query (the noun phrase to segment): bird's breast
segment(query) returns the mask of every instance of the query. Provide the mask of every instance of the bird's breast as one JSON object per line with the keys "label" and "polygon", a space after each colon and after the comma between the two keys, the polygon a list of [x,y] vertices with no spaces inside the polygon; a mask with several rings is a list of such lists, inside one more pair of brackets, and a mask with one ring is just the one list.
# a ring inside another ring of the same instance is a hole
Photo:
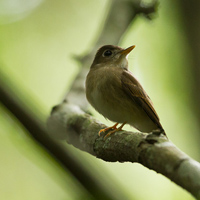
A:
{"label": "bird's breast", "polygon": [[123,69],[121,70],[115,70],[115,68],[102,68],[91,70],[90,71],[87,77],[86,82],[86,95],[88,100],[93,107],[101,114],[112,121],[114,121],[122,123],[124,122],[124,116],[123,118],[124,113],[127,109],[127,107],[126,108],[122,108],[122,102],[125,98],[124,99],[124,94],[122,90],[121,81],[121,74]]}

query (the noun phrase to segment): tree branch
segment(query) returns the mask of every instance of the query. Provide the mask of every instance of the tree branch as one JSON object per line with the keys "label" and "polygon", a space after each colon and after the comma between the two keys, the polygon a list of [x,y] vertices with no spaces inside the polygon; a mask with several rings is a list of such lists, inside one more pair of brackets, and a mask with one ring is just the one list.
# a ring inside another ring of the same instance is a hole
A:
{"label": "tree branch", "polygon": [[[200,164],[192,159],[181,151],[164,136],[158,136],[154,134],[149,135],[141,133],[136,133],[123,131],[117,132],[105,140],[97,135],[100,129],[107,127],[103,124],[102,124],[83,111],[87,111],[88,103],[85,97],[85,91],[84,84],[86,75],[97,48],[104,44],[118,44],[122,34],[126,31],[128,26],[136,15],[141,12],[144,13],[148,18],[151,12],[155,12],[156,2],[149,7],[141,6],[137,7],[132,1],[121,1],[115,0],[113,4],[117,7],[111,11],[98,41],[89,54],[78,60],[82,63],[82,68],[73,83],[70,91],[66,96],[63,102],[54,108],[48,121],[48,126],[50,135],[55,138],[59,138],[65,140],[70,144],[99,158],[111,162],[137,162],[155,171],[164,175],[189,192],[198,199],[200,199]],[[118,16],[120,12],[125,12],[125,14]],[[124,21],[119,17],[125,17],[125,21]],[[115,26],[111,28],[112,25]]]}
{"label": "tree branch", "polygon": [[200,164],[181,151],[164,136],[158,136],[155,134],[150,135],[142,133],[136,133],[124,131],[117,132],[104,140],[103,135],[99,138],[98,134],[99,130],[106,127],[91,116],[83,112],[78,106],[64,102],[58,106],[55,107],[48,122],[49,131],[52,137],[58,138],[57,132],[58,134],[59,132],[60,138],[64,139],[70,144],[103,160],[111,162],[137,162],[167,177],[177,184],[191,193],[195,198],[200,199]]}
{"label": "tree branch", "polygon": [[64,169],[69,171],[82,185],[87,191],[91,194],[90,199],[100,199],[98,200],[104,199],[108,200],[121,199],[127,199],[124,195],[117,191],[117,195],[110,192],[108,188],[102,184],[94,177],[88,172],[88,170],[83,167],[80,162],[76,160],[66,148],[60,142],[56,141],[49,136],[49,134],[44,126],[36,117],[32,115],[27,111],[26,106],[22,104],[16,95],[8,88],[7,88],[5,84],[1,79],[5,79],[1,74],[0,85],[0,101],[22,124],[27,130],[35,141],[41,145]]}
{"label": "tree branch", "polygon": [[[169,141],[163,136],[151,135],[121,131],[114,134],[105,140],[97,135],[98,131],[105,126],[88,115],[82,110],[87,110],[88,104],[85,98],[84,87],[85,76],[91,63],[91,58],[93,58],[97,47],[104,44],[117,44],[122,35],[137,13],[139,11],[133,9],[133,4],[129,1],[119,1],[117,0],[113,2],[113,13],[111,12],[99,40],[89,55],[79,60],[82,62],[83,67],[77,78],[72,85],[72,90],[66,96],[64,101],[53,109],[50,117],[48,120],[48,127],[50,131],[50,135],[54,137],[64,139],[69,143],[80,149],[106,161],[115,162],[137,162],[164,175],[179,185],[187,190],[198,199],[200,199],[200,164],[189,157],[178,149]],[[18,104],[15,98],[7,92],[4,87],[0,87],[0,99],[5,106],[19,119],[36,140],[40,143],[64,166],[71,171],[87,190],[97,199],[113,199],[113,196],[101,186],[85,171],[79,165],[65,150],[62,146],[47,136],[45,128],[24,109],[22,105]],[[110,30],[108,26],[113,24],[114,25]],[[118,13],[125,13],[117,17]],[[123,16],[128,16],[123,20],[122,21]],[[118,7],[118,12],[115,11]]]}
{"label": "tree branch", "polygon": [[[18,118],[18,119],[24,126],[29,132],[34,139],[40,144],[63,166],[71,172],[88,192],[96,199],[128,199],[119,191],[115,191],[115,194],[111,191],[88,172],[76,159],[72,157],[68,151],[59,143],[53,140],[49,137],[43,124],[28,112],[26,108],[23,104],[17,97],[10,89],[6,87],[5,81],[2,81],[3,78],[5,80],[9,78],[3,77],[1,73],[0,86],[0,100],[3,104],[12,114]],[[86,74],[91,63],[91,60],[94,56],[95,51],[97,46],[103,45],[103,43],[117,44],[122,35],[134,18],[140,12],[136,11],[136,4],[138,9],[140,1],[128,0],[124,1],[118,0],[113,0],[109,13],[109,16],[100,36],[98,41],[93,49],[90,54],[79,59],[82,63],[82,68],[76,79],[72,85],[71,91],[66,95],[64,102],[68,101],[76,104],[80,106],[83,110],[87,110],[88,104],[85,98],[84,87],[84,83]],[[153,4],[146,8],[148,13],[154,12],[148,7],[154,6]],[[112,34],[114,29],[116,34]],[[57,138],[59,134],[59,131],[56,137]],[[76,98],[79,96],[81,98]]]}
{"label": "tree branch", "polygon": [[145,16],[152,14],[156,11],[157,1],[155,1],[151,4],[145,5],[141,5],[141,0],[113,0],[111,6],[110,4],[110,9],[104,25],[97,41],[91,50],[88,54],[82,57],[76,57],[75,59],[81,63],[81,68],[77,76],[71,86],[70,91],[66,95],[64,99],[65,100],[78,106],[86,112],[88,108],[88,103],[85,96],[85,78],[88,72],[89,67],[93,59],[98,48],[103,45],[108,44],[117,45],[125,32],[138,14],[145,14]]}

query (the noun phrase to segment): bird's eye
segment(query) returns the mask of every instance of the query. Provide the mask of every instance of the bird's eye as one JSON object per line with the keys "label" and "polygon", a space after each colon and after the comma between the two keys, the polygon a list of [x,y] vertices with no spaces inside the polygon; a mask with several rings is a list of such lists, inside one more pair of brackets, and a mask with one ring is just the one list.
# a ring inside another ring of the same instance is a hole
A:
{"label": "bird's eye", "polygon": [[103,54],[103,56],[107,57],[112,55],[112,51],[110,50],[106,50]]}

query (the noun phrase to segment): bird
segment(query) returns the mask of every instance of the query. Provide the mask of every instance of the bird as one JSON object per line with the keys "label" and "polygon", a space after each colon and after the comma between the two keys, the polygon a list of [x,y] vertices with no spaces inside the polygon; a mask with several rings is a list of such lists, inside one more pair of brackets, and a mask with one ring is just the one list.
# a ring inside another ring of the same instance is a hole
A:
{"label": "bird", "polygon": [[[101,135],[101,133],[109,131],[104,138],[105,138],[118,131],[121,131],[124,125],[128,124],[141,132],[149,133],[154,132],[162,133],[166,135],[164,130],[160,122],[158,115],[155,110],[152,102],[150,98],[145,91],[142,86],[139,82],[134,76],[128,68],[128,60],[127,58],[129,54],[135,47],[135,44],[125,49],[118,46],[112,45],[105,45],[100,47],[95,56],[89,71],[87,75],[85,84],[86,92],[86,97],[89,102],[95,110],[111,121],[116,122],[113,126],[105,128],[100,130],[98,134]],[[117,127],[120,123],[121,125]]]}

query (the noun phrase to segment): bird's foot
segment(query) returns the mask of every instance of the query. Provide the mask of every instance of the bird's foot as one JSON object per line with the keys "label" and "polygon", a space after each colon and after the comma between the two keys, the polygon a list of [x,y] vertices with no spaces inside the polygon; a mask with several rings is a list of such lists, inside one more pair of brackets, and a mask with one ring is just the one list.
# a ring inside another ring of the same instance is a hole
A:
{"label": "bird's foot", "polygon": [[[116,123],[114,126],[103,129],[102,128],[99,132],[99,137],[101,133],[101,132],[105,132],[109,130],[111,130],[112,131],[110,131],[104,136],[104,140],[105,139],[112,134],[118,131],[121,131],[123,127],[126,123],[127,122],[123,123],[118,129],[117,126],[119,123]],[[115,129],[113,130],[110,129]]]}
{"label": "bird's foot", "polygon": [[120,123],[117,123],[113,125],[113,126],[105,128],[100,130],[98,134],[100,136],[102,132],[104,133],[109,130],[114,129],[114,130],[117,129],[117,125]]}

